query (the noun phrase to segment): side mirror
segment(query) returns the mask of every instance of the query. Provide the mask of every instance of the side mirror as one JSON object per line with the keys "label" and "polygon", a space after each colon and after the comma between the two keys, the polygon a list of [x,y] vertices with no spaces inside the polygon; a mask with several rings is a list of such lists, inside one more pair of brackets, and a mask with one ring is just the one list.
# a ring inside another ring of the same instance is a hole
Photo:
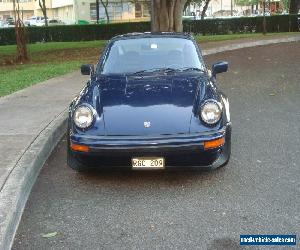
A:
{"label": "side mirror", "polygon": [[84,75],[89,75],[94,74],[94,65],[92,64],[85,64],[81,66],[81,74]]}
{"label": "side mirror", "polygon": [[216,74],[220,73],[227,72],[228,68],[228,62],[224,61],[219,61],[221,62],[217,62],[212,65],[212,76],[215,77],[216,77]]}

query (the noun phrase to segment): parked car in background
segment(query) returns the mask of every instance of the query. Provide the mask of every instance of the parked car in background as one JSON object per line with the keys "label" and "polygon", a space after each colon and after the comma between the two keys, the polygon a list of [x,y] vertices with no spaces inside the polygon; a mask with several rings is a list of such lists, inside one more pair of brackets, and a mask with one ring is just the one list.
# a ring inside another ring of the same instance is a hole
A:
{"label": "parked car in background", "polygon": [[32,26],[45,26],[45,19],[41,19],[43,20],[38,21],[33,25],[29,25]]}
{"label": "parked car in background", "polygon": [[[48,21],[48,26],[64,25],[65,23],[58,19],[47,19]],[[42,20],[38,22],[37,22],[36,26],[45,26],[45,19]]]}
{"label": "parked car in background", "polygon": [[12,17],[8,17],[10,18],[7,18],[5,22],[3,22],[3,27],[5,28],[14,27],[15,25],[14,19]]}
{"label": "parked car in background", "polygon": [[62,21],[58,19],[49,19],[48,24],[50,26],[60,25],[64,25],[65,23]]}
{"label": "parked car in background", "polygon": [[42,20],[36,21],[35,25],[29,25],[32,26],[45,26],[45,19],[43,18]]}
{"label": "parked car in background", "polygon": [[190,15],[186,15],[182,16],[183,20],[200,20],[201,18],[199,14],[198,16],[195,12],[191,12]]}
{"label": "parked car in background", "polygon": [[32,17],[26,20],[25,20],[24,24],[27,26],[41,26],[38,24],[44,20],[44,17],[36,16],[32,16]]}

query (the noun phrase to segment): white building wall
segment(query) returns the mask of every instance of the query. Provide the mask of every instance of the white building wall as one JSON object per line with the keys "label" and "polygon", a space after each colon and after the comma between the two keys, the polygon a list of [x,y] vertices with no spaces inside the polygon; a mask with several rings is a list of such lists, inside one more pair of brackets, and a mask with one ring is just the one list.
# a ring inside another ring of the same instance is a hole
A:
{"label": "white building wall", "polygon": [[[131,2],[123,0],[123,1],[118,0],[116,1],[109,1],[107,10],[108,10],[110,21],[117,20],[123,20],[134,19],[135,17],[135,13],[134,4]],[[96,21],[96,7],[95,0],[86,0],[84,1],[76,0],[77,4],[76,9],[77,9],[76,13],[77,19],[78,20]],[[106,20],[106,16],[104,7],[103,6],[100,1],[99,6],[99,14],[100,20]]]}
{"label": "white building wall", "polygon": [[[224,11],[228,14],[230,15],[231,8],[231,4],[232,4],[233,14],[234,15],[242,14],[243,12],[244,11],[251,8],[251,6],[242,6],[236,5],[234,0],[211,0],[206,12],[206,16],[214,16],[216,12]],[[193,3],[190,7],[190,12],[194,12],[197,16],[200,16],[203,8],[203,6],[195,4],[194,6]]]}
{"label": "white building wall", "polygon": [[73,5],[69,5],[71,6],[65,6],[57,8],[53,8],[52,11],[53,18],[57,18],[64,22],[64,23],[69,24],[74,24],[75,22],[75,16],[74,12]]}
{"label": "white building wall", "polygon": [[[49,18],[57,18],[61,20],[67,24],[71,24],[78,23],[78,20],[85,20],[91,22],[96,22],[96,6],[95,8],[96,0],[46,0],[47,14]],[[146,1],[150,2],[150,0],[139,0],[138,2],[144,6],[140,7],[137,15],[139,19],[136,19],[136,5],[134,1],[128,0],[109,0],[108,6],[108,10],[111,22],[118,21],[143,20],[150,17],[144,15],[148,10],[146,12],[144,5]],[[20,6],[23,11],[24,15],[24,19],[28,19],[30,17],[34,15],[38,16],[42,16],[42,12],[38,4],[38,0],[26,0],[26,2],[20,4]],[[5,2],[0,1],[0,19],[3,19],[5,17],[13,16],[12,5],[11,0],[5,0]],[[104,7],[99,0],[99,7],[100,20],[105,21],[106,17]]]}
{"label": "white building wall", "polygon": [[75,0],[52,0],[52,8],[58,8],[62,7],[69,6],[73,5]]}

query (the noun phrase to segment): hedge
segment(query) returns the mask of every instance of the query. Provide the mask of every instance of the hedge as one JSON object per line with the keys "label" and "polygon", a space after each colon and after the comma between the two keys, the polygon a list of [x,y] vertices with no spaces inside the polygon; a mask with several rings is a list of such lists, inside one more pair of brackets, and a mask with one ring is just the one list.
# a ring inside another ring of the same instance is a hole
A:
{"label": "hedge", "polygon": [[[226,19],[207,19],[203,20],[195,21],[184,22],[184,30],[196,34],[200,34],[204,35],[208,34],[213,35],[218,34],[241,33],[253,33],[251,32],[261,33],[263,29],[262,22],[263,24],[263,19],[262,15],[257,17],[245,17]],[[275,15],[273,16],[267,16],[266,19],[267,32],[289,32],[298,31],[298,21],[297,19],[298,15]]]}
{"label": "hedge", "polygon": [[[48,41],[49,42],[74,41],[103,40],[109,39],[116,35],[134,32],[145,32],[150,30],[150,22],[133,22],[129,23],[81,25],[68,25],[44,27],[28,27],[27,32],[28,42],[32,43]],[[215,34],[243,33],[256,32],[262,32],[262,25],[263,17],[247,17],[224,19],[189,20],[183,22],[184,31],[202,35]],[[298,31],[297,17],[300,15],[276,15],[266,17],[267,29],[268,32],[281,32]],[[7,28],[3,29],[0,29],[0,45],[15,44],[15,35],[14,28]]]}
{"label": "hedge", "polygon": [[[102,24],[80,25],[64,25],[44,27],[27,27],[26,29],[28,41],[29,43],[44,42],[46,41],[51,42],[84,41],[99,40],[104,40],[109,39],[114,36],[121,34],[133,32],[145,32],[150,30],[150,22],[133,22],[129,23]],[[15,28],[5,28],[0,30],[0,45],[15,44]]]}

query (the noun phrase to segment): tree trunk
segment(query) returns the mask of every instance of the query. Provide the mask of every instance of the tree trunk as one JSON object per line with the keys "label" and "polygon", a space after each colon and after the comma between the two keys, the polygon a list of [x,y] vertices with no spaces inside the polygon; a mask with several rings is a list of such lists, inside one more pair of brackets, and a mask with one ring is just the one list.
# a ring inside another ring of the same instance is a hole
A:
{"label": "tree trunk", "polygon": [[105,2],[102,0],[101,1],[101,3],[104,8],[106,16],[107,22],[108,25],[109,21],[109,16],[107,8],[108,6],[108,0],[105,1]]}
{"label": "tree trunk", "polygon": [[187,0],[185,4],[184,3],[184,7],[183,12],[185,12],[187,8],[192,2],[192,0]]}
{"label": "tree trunk", "polygon": [[153,18],[152,23],[152,32],[182,32],[183,29],[182,22],[183,9],[185,4],[187,0],[152,0],[153,8],[152,7],[153,12],[152,17]]}
{"label": "tree trunk", "polygon": [[290,0],[289,13],[290,14],[298,14],[298,13],[300,6],[300,0]]}
{"label": "tree trunk", "polygon": [[17,45],[17,55],[16,60],[17,62],[22,64],[29,60],[27,50],[25,27],[20,17],[20,13],[19,4],[16,5],[16,0],[13,0],[13,5],[15,24],[16,43]]}
{"label": "tree trunk", "polygon": [[205,2],[201,15],[201,20],[203,20],[205,16],[207,10],[210,2],[210,0],[205,0]]}
{"label": "tree trunk", "polygon": [[264,0],[263,3],[263,21],[262,25],[263,29],[263,34],[265,35],[267,33],[266,22],[265,10],[266,6],[265,1],[267,0]]}
{"label": "tree trunk", "polygon": [[100,13],[99,6],[100,8],[99,4],[99,0],[96,0],[96,23],[99,24],[99,11]]}
{"label": "tree trunk", "polygon": [[46,5],[45,1],[47,0],[39,0],[39,5],[42,11],[45,21],[45,26],[48,26],[47,13]]}

